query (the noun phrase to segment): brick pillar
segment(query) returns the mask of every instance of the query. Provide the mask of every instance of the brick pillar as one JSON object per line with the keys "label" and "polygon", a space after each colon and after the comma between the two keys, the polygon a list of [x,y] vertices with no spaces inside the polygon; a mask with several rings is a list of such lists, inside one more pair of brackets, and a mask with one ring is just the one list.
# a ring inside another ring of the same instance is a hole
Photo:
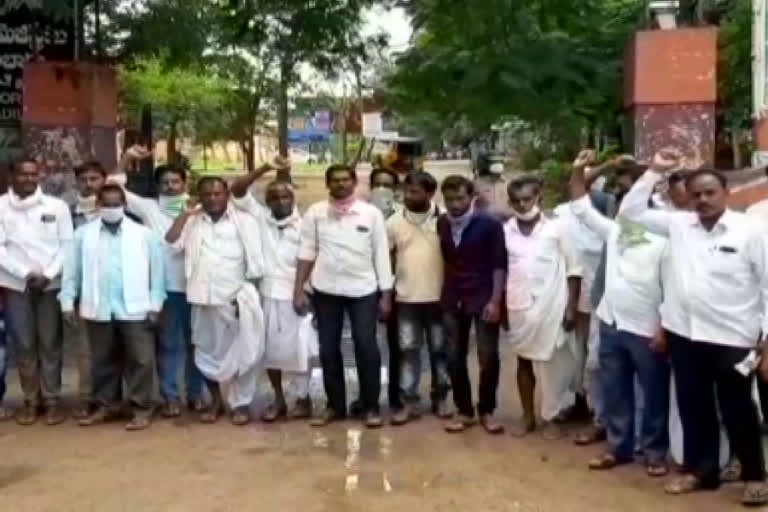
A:
{"label": "brick pillar", "polygon": [[24,85],[22,127],[22,143],[25,153],[33,158],[52,159],[67,167],[73,167],[89,160],[96,159],[108,170],[117,164],[116,145],[117,113],[117,82],[114,70],[109,67],[88,63],[35,62],[24,65]]}
{"label": "brick pillar", "polygon": [[629,115],[628,129],[632,152],[640,161],[650,161],[655,152],[666,146],[674,146],[684,152],[690,168],[713,164],[715,151],[715,111],[717,75],[717,29],[706,27],[669,30],[638,31],[632,38],[626,52],[624,105]]}

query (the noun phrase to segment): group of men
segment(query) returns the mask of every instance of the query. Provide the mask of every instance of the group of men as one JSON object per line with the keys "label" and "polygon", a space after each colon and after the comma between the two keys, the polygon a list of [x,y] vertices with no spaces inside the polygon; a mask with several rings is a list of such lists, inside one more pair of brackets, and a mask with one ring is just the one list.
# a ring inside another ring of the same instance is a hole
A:
{"label": "group of men", "polygon": [[[9,192],[0,198],[0,279],[9,344],[16,350],[25,403],[15,415],[19,424],[33,424],[42,410],[50,426],[65,421],[60,403],[62,354],[61,320],[78,347],[81,405],[74,413],[82,426],[99,424],[130,409],[129,431],[150,426],[157,380],[164,417],[182,414],[179,374],[185,360],[186,403],[205,422],[213,422],[227,409],[234,424],[248,424],[259,371],[266,368],[275,395],[261,419],[309,418],[315,427],[358,415],[369,428],[380,427],[381,356],[377,342],[377,324],[386,335],[390,355],[388,397],[393,425],[404,425],[420,416],[421,348],[427,344],[431,374],[431,410],[453,434],[479,423],[490,435],[504,432],[495,416],[500,369],[499,341],[506,338],[517,357],[517,379],[524,420],[512,432],[520,437],[536,429],[540,416],[544,438],[559,439],[563,420],[591,411],[595,424],[575,440],[584,445],[607,440],[607,451],[588,463],[592,470],[608,470],[643,456],[648,476],[666,476],[670,451],[684,473],[665,487],[672,495],[717,488],[724,478],[745,480],[744,504],[768,503],[758,409],[753,398],[754,375],[768,373],[760,337],[768,331],[768,228],[756,207],[754,218],[728,209],[726,179],[713,170],[682,171],[678,152],[664,149],[647,168],[624,156],[595,167],[594,152],[583,151],[574,162],[568,201],[546,216],[540,207],[543,183],[531,174],[505,181],[498,162],[477,183],[458,175],[442,180],[442,207],[434,200],[439,184],[429,173],[414,170],[403,179],[384,168],[371,172],[369,200],[358,199],[356,170],[342,165],[329,166],[324,176],[330,197],[299,214],[291,184],[276,179],[266,187],[263,203],[251,193],[252,184],[272,169],[285,172],[289,164],[279,159],[229,183],[218,177],[204,177],[196,184],[197,205],[187,195],[187,172],[172,166],[157,168],[158,199],[136,197],[94,162],[77,169],[78,193],[72,207],[42,192],[37,163],[23,159],[14,167]],[[348,316],[361,392],[348,407],[340,338]],[[309,394],[313,332],[317,336],[327,407],[315,412]],[[473,326],[479,363],[478,401],[473,400],[467,362]],[[740,473],[722,468],[721,420]],[[296,404],[289,410],[282,374],[288,373],[298,388]],[[594,185],[611,170],[614,192],[607,194]],[[669,439],[675,420],[682,434]],[[541,397],[537,414],[534,397],[537,384]],[[0,408],[1,419],[12,417],[10,409]],[[456,414],[446,401],[451,390]]]}

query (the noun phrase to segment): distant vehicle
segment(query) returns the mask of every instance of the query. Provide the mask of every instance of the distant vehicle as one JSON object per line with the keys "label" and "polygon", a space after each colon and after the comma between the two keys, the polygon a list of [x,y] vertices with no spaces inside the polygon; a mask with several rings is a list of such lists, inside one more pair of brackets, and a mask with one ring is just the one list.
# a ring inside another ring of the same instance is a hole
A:
{"label": "distant vehicle", "polygon": [[374,151],[377,155],[374,166],[379,165],[386,168],[389,168],[399,173],[404,174],[410,171],[423,169],[424,156],[423,149],[423,141],[421,138],[411,137],[389,136],[390,137],[377,138]]}

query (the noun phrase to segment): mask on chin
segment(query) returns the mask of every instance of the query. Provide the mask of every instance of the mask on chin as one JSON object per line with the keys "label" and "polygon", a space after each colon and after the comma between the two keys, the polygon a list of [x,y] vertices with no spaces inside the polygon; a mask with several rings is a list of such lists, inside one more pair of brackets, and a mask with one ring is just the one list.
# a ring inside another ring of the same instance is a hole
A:
{"label": "mask on chin", "polygon": [[541,212],[539,207],[537,204],[526,213],[521,213],[516,210],[512,209],[513,214],[517,219],[522,221],[527,222],[534,220]]}

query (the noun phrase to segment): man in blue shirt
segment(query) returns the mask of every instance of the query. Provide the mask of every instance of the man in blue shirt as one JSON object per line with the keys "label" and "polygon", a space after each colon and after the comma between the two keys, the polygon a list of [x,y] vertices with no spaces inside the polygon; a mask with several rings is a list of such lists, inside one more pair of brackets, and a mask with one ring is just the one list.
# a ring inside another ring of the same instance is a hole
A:
{"label": "man in blue shirt", "polygon": [[79,316],[85,321],[92,359],[93,397],[99,406],[93,414],[80,420],[80,425],[88,426],[104,422],[120,409],[122,380],[126,379],[128,398],[134,417],[126,426],[126,430],[141,430],[149,427],[152,411],[152,394],[154,371],[155,336],[152,329],[156,324],[166,296],[162,249],[158,238],[148,229],[125,216],[125,193],[119,186],[107,184],[98,193],[98,200],[100,221],[88,223],[76,231],[72,252],[65,263],[63,283],[60,298],[65,321],[72,326],[77,322],[74,306],[75,300],[79,298]]}
{"label": "man in blue shirt", "polygon": [[497,434],[503,432],[503,426],[493,419],[500,370],[499,349],[499,333],[503,291],[506,277],[507,255],[501,221],[482,212],[475,212],[474,203],[475,194],[473,182],[461,176],[455,175],[447,177],[441,187],[448,213],[439,219],[437,227],[445,266],[441,301],[444,311],[444,323],[446,342],[451,355],[450,359],[454,401],[458,411],[458,418],[446,426],[448,433],[462,432],[475,423],[475,409],[473,405],[467,363],[470,328],[475,323],[480,374],[478,411],[480,422],[488,433]]}

